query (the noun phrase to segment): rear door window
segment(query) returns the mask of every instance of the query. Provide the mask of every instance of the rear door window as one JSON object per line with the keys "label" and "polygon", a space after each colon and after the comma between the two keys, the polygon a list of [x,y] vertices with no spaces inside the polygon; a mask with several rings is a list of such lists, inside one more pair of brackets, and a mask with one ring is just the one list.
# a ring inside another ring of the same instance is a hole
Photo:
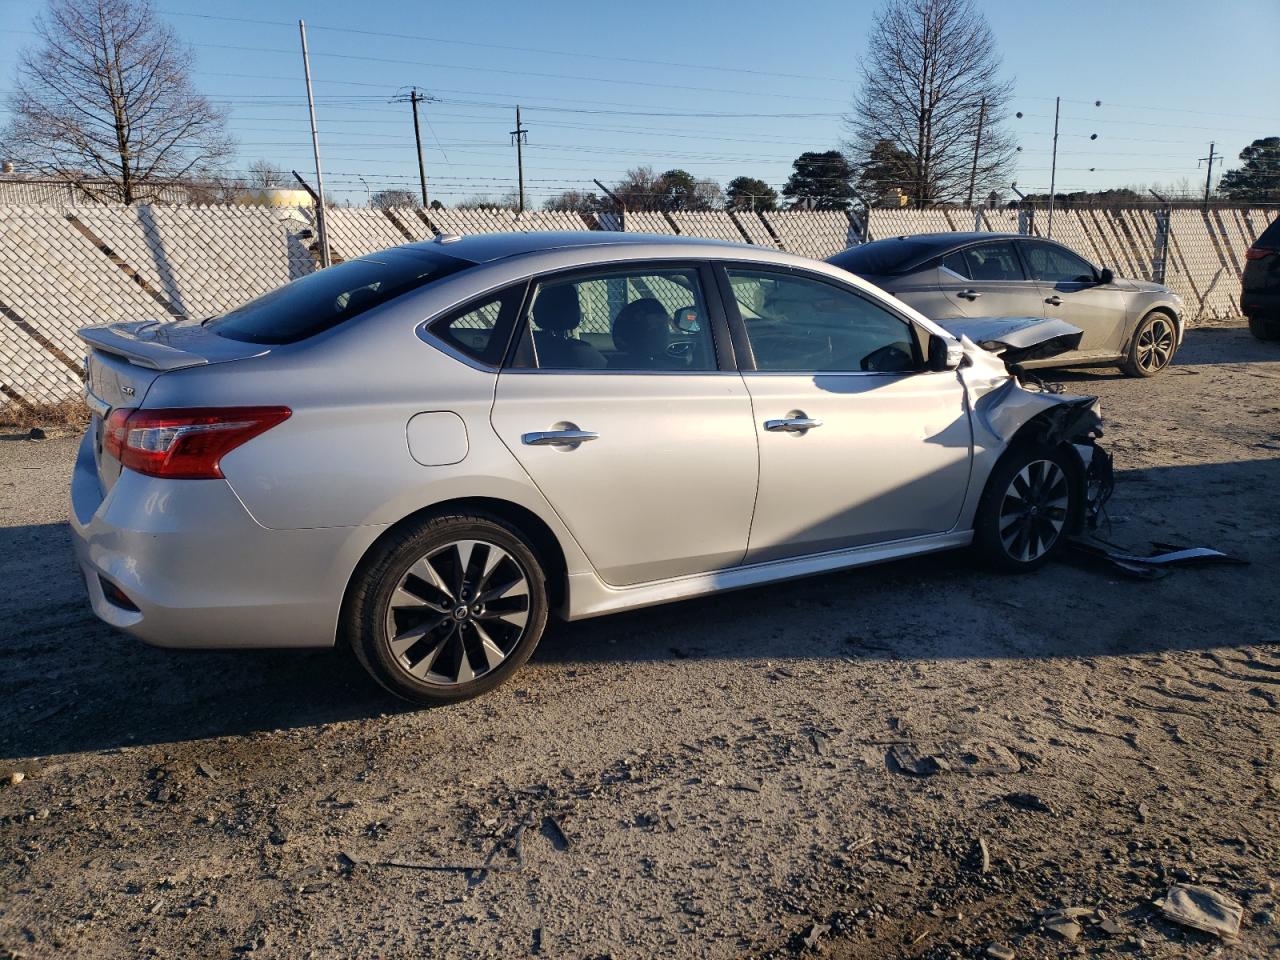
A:
{"label": "rear door window", "polygon": [[1013,243],[1009,241],[999,241],[981,243],[965,248],[964,253],[968,269],[967,277],[975,281],[1023,281],[1025,277]]}
{"label": "rear door window", "polygon": [[387,250],[315,272],[276,289],[222,316],[207,321],[206,328],[227,339],[260,344],[280,344],[296,342],[320,333],[401,295],[473,266],[473,262],[418,248],[400,248]]}

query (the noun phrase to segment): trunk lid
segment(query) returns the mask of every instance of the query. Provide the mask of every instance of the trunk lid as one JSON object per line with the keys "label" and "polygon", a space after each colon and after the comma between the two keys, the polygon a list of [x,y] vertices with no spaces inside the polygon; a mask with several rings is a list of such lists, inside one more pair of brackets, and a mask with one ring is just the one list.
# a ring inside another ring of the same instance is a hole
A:
{"label": "trunk lid", "polygon": [[104,493],[113,487],[121,471],[121,464],[102,448],[105,420],[115,408],[141,408],[151,386],[159,377],[182,369],[262,355],[269,351],[268,347],[223,338],[203,329],[199,320],[171,321],[134,321],[82,328],[78,335],[90,348],[86,360],[86,402],[93,414],[90,431],[93,437],[98,475]]}

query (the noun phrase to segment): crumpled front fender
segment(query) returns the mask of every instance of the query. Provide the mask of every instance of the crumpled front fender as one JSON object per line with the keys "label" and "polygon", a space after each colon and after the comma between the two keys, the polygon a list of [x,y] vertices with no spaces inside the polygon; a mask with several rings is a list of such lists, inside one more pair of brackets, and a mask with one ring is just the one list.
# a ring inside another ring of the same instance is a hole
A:
{"label": "crumpled front fender", "polygon": [[965,336],[960,340],[968,361],[959,371],[971,413],[975,460],[985,460],[988,471],[1012,444],[1021,439],[1033,440],[1053,446],[1066,445],[1077,455],[1085,509],[1080,520],[1091,526],[1110,495],[1113,485],[1110,455],[1095,443],[1104,433],[1097,397],[1025,389],[1009,371],[1000,357],[975,345]]}

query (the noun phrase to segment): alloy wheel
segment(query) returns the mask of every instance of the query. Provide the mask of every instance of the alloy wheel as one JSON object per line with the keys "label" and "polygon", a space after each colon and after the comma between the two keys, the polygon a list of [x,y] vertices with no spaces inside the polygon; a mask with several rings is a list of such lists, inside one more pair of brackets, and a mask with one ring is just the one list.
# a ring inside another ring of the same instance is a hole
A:
{"label": "alloy wheel", "polygon": [[1137,344],[1137,361],[1140,368],[1147,373],[1156,372],[1168,364],[1172,357],[1174,348],[1174,332],[1171,323],[1161,316],[1156,316],[1144,327],[1139,336]]}
{"label": "alloy wheel", "polygon": [[419,681],[446,686],[462,685],[494,671],[515,651],[527,628],[530,608],[530,586],[527,572],[506,549],[485,540],[458,540],[438,547],[412,564],[392,592],[386,615],[386,641],[393,659],[405,673]]}
{"label": "alloy wheel", "polygon": [[1011,558],[1023,562],[1035,561],[1046,554],[1056,543],[1067,521],[1069,505],[1069,490],[1068,479],[1062,467],[1053,461],[1041,459],[1027,464],[1013,478],[1003,497],[999,518],[1000,537],[1005,551]]}

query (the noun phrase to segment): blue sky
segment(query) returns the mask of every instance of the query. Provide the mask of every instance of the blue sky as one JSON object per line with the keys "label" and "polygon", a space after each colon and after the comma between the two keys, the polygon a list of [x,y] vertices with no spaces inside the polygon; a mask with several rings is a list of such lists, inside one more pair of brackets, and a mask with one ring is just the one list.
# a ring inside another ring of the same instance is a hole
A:
{"label": "blue sky", "polygon": [[[424,106],[428,188],[445,203],[478,194],[499,196],[514,188],[515,155],[509,136],[518,102],[529,133],[524,162],[531,203],[567,188],[591,189],[593,176],[609,184],[630,166],[681,167],[723,183],[740,174],[782,185],[798,152],[836,148],[845,134],[841,119],[854,91],[875,3],[810,0],[806,4],[651,0],[644,4],[479,0],[469,3],[223,0],[219,3],[157,0],[156,6],[196,50],[196,85],[227,108],[239,147],[237,170],[259,157],[313,175],[296,20],[307,18],[326,183],[338,199],[363,204],[366,188],[417,185],[409,105],[393,101],[413,84],[439,100]],[[1016,178],[1024,192],[1048,190],[1053,98],[1063,96],[1058,189],[1204,181],[1197,163],[1213,140],[1230,161],[1255,137],[1280,134],[1280,0],[1074,1],[980,0],[997,38],[1023,119],[1008,121],[1022,146]],[[11,88],[14,62],[43,0],[0,0],[0,93]]]}

